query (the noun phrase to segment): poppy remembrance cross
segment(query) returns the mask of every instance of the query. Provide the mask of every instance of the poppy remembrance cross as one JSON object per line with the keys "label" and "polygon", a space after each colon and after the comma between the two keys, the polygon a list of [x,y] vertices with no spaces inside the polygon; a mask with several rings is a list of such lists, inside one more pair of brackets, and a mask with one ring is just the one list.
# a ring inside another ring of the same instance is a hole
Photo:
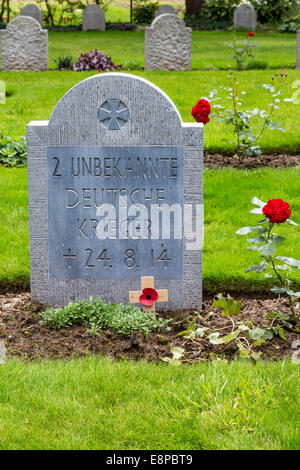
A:
{"label": "poppy remembrance cross", "polygon": [[141,291],[129,291],[129,302],[132,303],[139,303],[139,302],[143,304],[143,311],[146,312],[151,311],[155,315],[155,302],[168,302],[168,289],[156,290],[154,288],[154,277],[150,276],[145,276],[141,278]]}

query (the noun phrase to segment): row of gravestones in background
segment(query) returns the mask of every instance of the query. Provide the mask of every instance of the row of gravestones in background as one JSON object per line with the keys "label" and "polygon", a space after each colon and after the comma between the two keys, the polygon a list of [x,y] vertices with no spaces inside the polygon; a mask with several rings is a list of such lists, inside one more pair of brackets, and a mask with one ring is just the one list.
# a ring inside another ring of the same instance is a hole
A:
{"label": "row of gravestones in background", "polygon": [[[105,13],[97,4],[93,4],[86,7],[83,13],[83,22],[82,27],[83,31],[94,30],[105,31]],[[42,26],[43,20],[43,12],[34,4],[28,4],[21,10],[20,15],[23,16],[28,16],[33,18],[37,20]],[[166,13],[171,14],[177,14],[174,8],[170,5],[162,5],[156,12],[155,17]]]}
{"label": "row of gravestones in background", "polygon": [[[31,71],[42,71],[48,69],[48,31],[41,28],[42,12],[34,5],[29,5],[22,10],[21,15],[10,22],[5,30],[0,31],[1,35],[2,61],[2,71],[8,71],[26,70]],[[145,70],[191,70],[191,49],[192,29],[186,27],[183,20],[176,15],[172,7],[165,5],[158,11],[155,19],[150,27],[145,29]],[[83,30],[99,29],[101,16],[103,30],[105,26],[104,13],[98,5],[89,5],[83,13]],[[253,5],[244,4],[239,7],[234,21],[245,26],[246,22],[242,21],[245,15],[241,15],[239,11],[248,12],[248,20],[253,30],[255,26]],[[163,11],[169,11],[169,13],[161,13]],[[101,15],[97,18],[97,12]]]}
{"label": "row of gravestones in background", "polygon": [[[105,12],[97,5],[93,4],[86,7],[83,14],[83,31],[96,30],[105,31]],[[252,4],[247,2],[248,3],[243,3],[236,8],[234,15],[234,25],[236,26],[254,30],[256,29],[256,22],[257,16]],[[24,16],[29,16],[35,18],[42,26],[43,18],[43,13],[35,4],[29,4],[22,9],[20,14]],[[177,14],[176,10],[170,5],[161,5],[156,12],[155,17],[164,14]]]}
{"label": "row of gravestones in background", "polygon": [[[6,29],[0,31],[1,43],[1,49],[2,71],[43,71],[48,69],[48,30],[43,30],[40,23],[34,18],[27,16],[19,16],[14,19],[7,25]],[[191,68],[191,37],[192,29],[186,27],[184,21],[176,15],[172,14],[165,14],[157,16],[150,27],[145,29],[145,69],[188,70]]]}

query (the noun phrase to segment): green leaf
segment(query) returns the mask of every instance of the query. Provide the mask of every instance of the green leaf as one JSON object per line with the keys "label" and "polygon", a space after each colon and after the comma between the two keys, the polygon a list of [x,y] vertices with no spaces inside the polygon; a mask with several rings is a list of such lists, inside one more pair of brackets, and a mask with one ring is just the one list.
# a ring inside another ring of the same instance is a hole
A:
{"label": "green leaf", "polygon": [[254,232],[259,229],[261,229],[261,226],[256,226],[252,227],[244,227],[238,230],[237,230],[236,234],[243,235],[245,235],[249,233]]}
{"label": "green leaf", "polygon": [[274,336],[272,328],[267,328],[265,331],[265,333],[263,337],[266,340],[272,340]]}
{"label": "green leaf", "polygon": [[287,222],[291,224],[292,225],[297,226],[298,224],[292,220],[291,219],[287,219]]}
{"label": "green leaf", "polygon": [[253,271],[257,271],[255,272],[260,273],[266,270],[266,267],[262,265],[254,265],[250,267],[245,270],[245,274],[246,273]]}
{"label": "green leaf", "polygon": [[236,330],[225,336],[220,338],[219,335],[221,334],[217,333],[213,333],[211,334],[207,337],[212,344],[224,344],[231,341],[237,337],[240,333],[240,330]]}
{"label": "green leaf", "polygon": [[261,338],[259,339],[255,341],[254,341],[253,345],[256,347],[258,347],[267,342],[266,341],[264,338]]}
{"label": "green leaf", "polygon": [[294,268],[300,269],[300,261],[293,258],[288,257],[284,257],[278,256],[280,257],[276,257],[276,259],[280,260],[291,266],[296,267]]}
{"label": "green leaf", "polygon": [[262,229],[258,231],[258,235],[262,235],[268,231],[268,229],[269,228],[266,227],[262,228]]}
{"label": "green leaf", "polygon": [[258,215],[261,215],[263,213],[261,208],[254,208],[256,209],[252,209],[250,212],[250,213]]}
{"label": "green leaf", "polygon": [[273,243],[274,244],[280,244],[286,240],[286,238],[281,236],[272,236],[269,238],[269,242]]}
{"label": "green leaf", "polygon": [[265,243],[265,238],[261,236],[257,236],[259,237],[255,237],[247,239],[247,241],[248,243],[259,244]]}
{"label": "green leaf", "polygon": [[278,334],[283,340],[287,341],[286,337],[285,336],[285,332],[283,328],[278,325],[277,325],[276,329]]}
{"label": "green leaf", "polygon": [[278,287],[274,286],[276,287],[272,287],[270,290],[275,293],[277,294],[286,293],[288,289],[286,288]]}
{"label": "green leaf", "polygon": [[250,339],[256,340],[264,337],[265,331],[265,330],[260,328],[256,328],[253,330],[249,330],[247,333]]}
{"label": "green leaf", "polygon": [[258,250],[262,255],[267,256],[273,256],[275,253],[275,246],[271,243],[267,243],[267,244],[263,246],[258,248]]}
{"label": "green leaf", "polygon": [[171,354],[173,355],[173,359],[177,360],[182,358],[182,357],[184,353],[184,349],[180,347],[174,347],[170,349]]}
{"label": "green leaf", "polygon": [[222,310],[222,314],[226,317],[230,317],[239,314],[241,311],[242,302],[240,301],[235,301],[232,297],[228,296],[227,299],[222,296],[222,294],[218,294],[217,296],[218,300],[215,300],[212,304],[214,308],[221,308]]}
{"label": "green leaf", "polygon": [[[259,224],[263,224],[269,222],[269,219],[264,219],[260,221],[259,220]],[[268,230],[267,228],[266,231]]]}
{"label": "green leaf", "polygon": [[296,297],[300,297],[300,292],[295,292],[288,289],[286,290],[288,291],[286,291],[288,295],[294,296]]}
{"label": "green leaf", "polygon": [[251,352],[251,358],[255,361],[261,360],[260,359],[262,353],[260,352]]}

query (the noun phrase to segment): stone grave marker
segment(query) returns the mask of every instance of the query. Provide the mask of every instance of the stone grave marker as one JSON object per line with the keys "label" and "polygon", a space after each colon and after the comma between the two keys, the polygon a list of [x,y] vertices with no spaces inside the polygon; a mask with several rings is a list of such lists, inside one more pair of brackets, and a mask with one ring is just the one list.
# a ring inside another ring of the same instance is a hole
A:
{"label": "stone grave marker", "polygon": [[133,75],[113,72],[93,76],[79,83],[63,96],[54,109],[49,121],[33,121],[27,127],[31,282],[32,297],[49,305],[65,305],[68,301],[96,296],[108,301],[129,303],[129,291],[140,291],[140,278],[152,276],[158,289],[168,291],[168,302],[158,303],[158,310],[181,308],[200,308],[202,299],[202,207],[203,125],[196,123],[183,123],[175,106],[166,94],[145,79]]}
{"label": "stone grave marker", "polygon": [[42,27],[43,17],[43,12],[34,4],[28,4],[21,10],[20,15],[23,16],[28,16],[33,18],[37,20],[40,24]]}
{"label": "stone grave marker", "polygon": [[105,13],[98,5],[94,4],[90,5],[88,5],[85,9],[83,13],[83,22],[82,27],[83,31],[95,30],[104,31],[105,31]]}
{"label": "stone grave marker", "polygon": [[242,27],[247,29],[250,30],[255,30],[256,28],[257,15],[255,10],[252,4],[248,2],[240,4],[235,10],[234,13],[234,26],[238,27]]}
{"label": "stone grave marker", "polygon": [[192,29],[186,27],[184,21],[176,15],[172,14],[162,14],[155,18],[150,27],[145,28],[145,70],[190,70],[191,66],[191,43]]}
{"label": "stone grave marker", "polygon": [[177,15],[177,14],[176,10],[170,5],[166,4],[161,6],[160,6],[155,13],[155,17],[159,16],[163,14],[172,14]]}
{"label": "stone grave marker", "polygon": [[36,19],[26,16],[18,16],[9,23],[5,29],[0,31],[1,45],[1,49],[2,71],[44,71],[48,69],[48,31],[42,29],[40,24]]}

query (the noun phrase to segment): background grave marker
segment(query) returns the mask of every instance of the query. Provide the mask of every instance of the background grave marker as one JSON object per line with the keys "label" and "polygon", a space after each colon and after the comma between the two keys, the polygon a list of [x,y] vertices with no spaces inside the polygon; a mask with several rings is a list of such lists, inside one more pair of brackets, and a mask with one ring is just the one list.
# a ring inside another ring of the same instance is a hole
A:
{"label": "background grave marker", "polygon": [[145,70],[158,70],[162,69],[169,70],[190,70],[191,66],[191,43],[192,29],[186,27],[184,21],[176,15],[172,14],[164,14],[156,17],[150,27],[145,27]]}

